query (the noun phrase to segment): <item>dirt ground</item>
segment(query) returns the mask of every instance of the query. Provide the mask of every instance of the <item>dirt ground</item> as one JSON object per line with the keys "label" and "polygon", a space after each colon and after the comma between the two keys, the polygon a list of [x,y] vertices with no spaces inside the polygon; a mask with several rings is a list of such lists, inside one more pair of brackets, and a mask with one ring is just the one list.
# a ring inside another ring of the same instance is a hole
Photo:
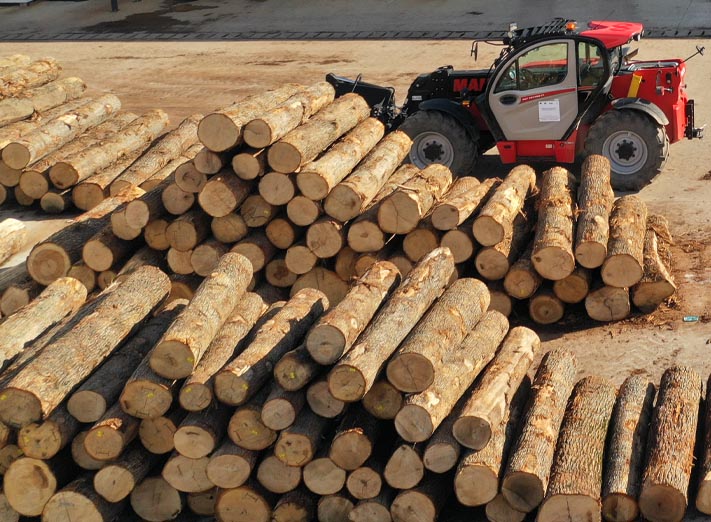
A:
{"label": "dirt ground", "polygon": [[[138,112],[158,107],[168,111],[173,125],[194,112],[204,113],[234,101],[244,95],[290,81],[310,82],[322,79],[328,71],[352,77],[362,73],[365,81],[394,86],[401,101],[416,75],[449,63],[458,68],[487,68],[499,49],[480,45],[479,62],[474,64],[468,41],[298,42],[146,43],[0,43],[0,55],[22,52],[37,56],[52,55],[64,66],[64,74],[81,76],[90,86],[89,94],[108,91],[120,96],[124,108]],[[711,200],[711,150],[705,141],[684,142],[673,145],[665,171],[641,193],[651,211],[664,213],[670,220],[675,241],[675,275],[680,289],[671,307],[611,325],[597,325],[584,318],[584,310],[571,310],[565,323],[551,328],[535,327],[546,341],[546,348],[565,347],[578,354],[582,375],[598,373],[619,384],[631,372],[642,372],[657,382],[663,370],[674,363],[689,364],[706,377],[711,373],[711,222],[708,205]],[[711,76],[711,60],[698,57],[689,63],[688,88],[697,101],[697,122],[711,121],[711,92],[707,89]],[[698,42],[689,40],[643,40],[639,60],[689,56]],[[40,213],[19,213],[28,223],[34,243],[63,225],[63,220],[47,220]],[[484,174],[501,175],[506,173],[495,155],[487,155],[479,166]],[[699,321],[683,322],[683,316],[699,316]],[[6,210],[0,212],[0,219],[18,212]],[[21,261],[23,254],[19,254],[9,264]]]}

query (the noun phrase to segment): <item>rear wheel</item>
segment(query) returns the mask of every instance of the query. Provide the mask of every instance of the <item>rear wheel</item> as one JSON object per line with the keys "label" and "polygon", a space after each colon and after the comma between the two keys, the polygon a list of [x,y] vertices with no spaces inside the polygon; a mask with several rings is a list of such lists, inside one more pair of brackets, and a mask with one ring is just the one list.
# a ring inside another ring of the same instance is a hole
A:
{"label": "rear wheel", "polygon": [[470,136],[462,125],[452,117],[439,111],[419,111],[410,116],[397,128],[409,135],[413,142],[408,158],[410,162],[421,168],[433,163],[443,164],[449,167],[455,176],[472,175],[477,155],[477,144]]}
{"label": "rear wheel", "polygon": [[585,142],[585,154],[601,154],[608,158],[611,164],[611,183],[615,190],[639,190],[652,181],[654,177],[660,173],[667,159],[669,142],[664,127],[645,114],[634,110],[613,110],[602,115],[591,127]]}

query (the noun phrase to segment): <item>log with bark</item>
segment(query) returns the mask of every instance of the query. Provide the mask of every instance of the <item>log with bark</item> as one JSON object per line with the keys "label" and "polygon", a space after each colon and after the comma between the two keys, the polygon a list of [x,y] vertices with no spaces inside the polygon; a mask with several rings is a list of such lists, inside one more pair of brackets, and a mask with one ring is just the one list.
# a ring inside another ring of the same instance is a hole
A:
{"label": "log with bark", "polygon": [[334,397],[347,402],[359,401],[371,388],[378,374],[392,354],[432,303],[442,292],[454,268],[453,259],[448,249],[436,249],[423,259],[400,285],[361,335],[357,344],[342,358],[329,375],[329,387]]}
{"label": "log with bark", "polygon": [[241,144],[243,140],[243,127],[253,119],[276,107],[295,94],[305,89],[302,85],[294,84],[286,84],[276,89],[270,90],[249,96],[225,108],[207,115],[200,123],[198,129],[198,136],[201,142],[210,150],[219,152],[225,151]]}
{"label": "log with bark", "polygon": [[558,281],[570,275],[575,270],[575,258],[573,252],[575,217],[575,204],[574,193],[576,182],[575,178],[567,169],[560,167],[554,167],[543,174],[541,185],[541,190],[538,200],[538,219],[531,258],[536,271],[546,279]]}
{"label": "log with bark", "polygon": [[340,221],[344,222],[354,218],[363,212],[375,197],[398,166],[405,158],[409,151],[412,141],[404,132],[394,131],[383,138],[353,171],[330,192],[324,203],[324,209],[328,215]]}
{"label": "log with bark", "polygon": [[178,176],[178,172],[188,164],[192,165],[192,161],[204,148],[202,144],[196,143],[183,152],[176,158],[168,162],[165,166],[154,173],[146,180],[139,185],[144,190],[149,191],[153,189],[166,179],[173,175]]}
{"label": "log with bark", "polygon": [[306,243],[310,250],[320,259],[326,259],[335,256],[345,245],[345,232],[343,224],[331,218],[323,217],[308,227],[306,234]]}
{"label": "log with bark", "polygon": [[[44,287],[35,282],[28,275],[23,279],[6,287],[4,291],[0,291],[2,295],[0,298],[0,313],[4,316],[9,316],[15,313],[22,308],[27,305],[40,294]],[[24,266],[17,265],[22,267],[24,270]],[[70,273],[69,277],[73,277]]]}
{"label": "log with bark", "polygon": [[[395,426],[400,436],[411,442],[425,442],[453,410],[457,402],[474,381],[481,371],[493,358],[497,348],[504,338],[508,329],[508,320],[499,312],[489,312],[477,323],[463,341],[452,342],[441,340],[437,343],[438,351],[444,346],[451,346],[456,348],[434,358],[435,350],[431,348],[431,360],[437,363],[433,379],[427,387],[413,394],[407,396],[402,407],[395,418]],[[485,313],[486,305],[481,310],[471,315],[476,319]],[[415,339],[411,334],[400,349]],[[410,364],[414,375],[418,369],[416,364]],[[449,288],[454,288],[465,279],[457,281]],[[480,297],[482,304],[488,304],[487,300]],[[439,302],[445,302],[446,292]],[[424,324],[425,318],[417,327]],[[478,302],[474,308],[480,308]],[[446,309],[453,305],[448,303]]]}
{"label": "log with bark", "polygon": [[644,244],[647,216],[647,209],[645,204],[638,195],[627,195],[616,200],[611,211],[609,224],[610,228],[607,255],[601,269],[601,276],[606,285],[622,288],[628,288],[638,283],[644,275]]}
{"label": "log with bark", "polygon": [[318,259],[304,242],[299,242],[287,248],[285,256],[285,263],[288,269],[295,274],[300,275],[308,273],[310,271],[316,266]]}
{"label": "log with bark", "polygon": [[328,300],[321,292],[311,289],[306,289],[296,294],[272,319],[262,325],[247,348],[215,375],[214,386],[216,397],[225,404],[236,405],[242,404],[259,390],[270,377],[272,368],[281,357],[298,343],[315,319],[323,313],[328,306]]}
{"label": "log with bark", "polygon": [[534,331],[524,327],[516,327],[510,331],[492,364],[467,401],[453,426],[453,434],[462,445],[469,448],[479,450],[486,446],[494,433],[514,395],[540,348],[540,340]]}
{"label": "log with bark", "polygon": [[321,439],[329,425],[329,419],[323,418],[308,410],[304,410],[293,425],[280,432],[274,448],[274,455],[287,466],[298,467],[303,467],[313,459],[320,445]]}
{"label": "log with bark", "polygon": [[488,520],[492,522],[522,522],[526,519],[526,514],[516,510],[507,501],[503,494],[500,493],[486,505],[485,512]]}
{"label": "log with bark", "polygon": [[381,429],[378,419],[374,418],[363,407],[351,407],[346,414],[337,429],[330,446],[329,456],[336,465],[347,471],[352,471],[363,465],[370,457],[373,451]]}
{"label": "log with bark", "polygon": [[268,427],[276,431],[280,431],[287,428],[293,424],[306,402],[305,393],[302,391],[287,391],[276,383],[272,385],[271,390],[262,408],[261,415],[263,423]]}
{"label": "log with bark", "polygon": [[27,259],[27,270],[31,277],[40,284],[47,285],[57,279],[66,275],[73,264],[77,263],[81,258],[81,253],[84,243],[105,227],[109,221],[109,215],[120,206],[144,193],[141,189],[136,187],[119,195],[108,199],[98,206],[74,219],[69,225],[35,246],[31,251]]}
{"label": "log with bark", "polygon": [[209,218],[197,208],[180,216],[170,223],[166,229],[166,238],[171,248],[184,252],[192,250],[205,240],[209,233]]}
{"label": "log with bark", "polygon": [[6,145],[2,150],[2,159],[10,167],[16,169],[22,169],[35,162],[73,140],[88,129],[101,123],[119,110],[121,106],[119,99],[113,95],[105,95],[46,123],[18,139]]}
{"label": "log with bark", "polygon": [[267,282],[274,287],[283,288],[289,288],[296,282],[298,275],[289,269],[284,258],[281,257],[273,259],[265,266],[264,275]]}
{"label": "log with bark", "polygon": [[597,321],[607,322],[621,320],[629,316],[631,309],[629,293],[629,289],[602,285],[592,290],[585,299],[585,307],[588,314],[591,318]]}
{"label": "log with bark", "polygon": [[349,174],[384,135],[384,126],[377,118],[366,118],[334,145],[321,157],[303,166],[296,178],[297,185],[302,194],[308,198],[315,201],[325,199],[332,189]]}
{"label": "log with bark", "polygon": [[334,418],[341,414],[345,408],[345,403],[333,397],[328,388],[328,383],[326,379],[322,378],[309,386],[306,392],[306,399],[311,410],[318,415],[327,418]]}
{"label": "log with bark", "polygon": [[646,313],[650,313],[666,300],[674,294],[677,288],[672,275],[671,239],[666,218],[660,215],[649,215],[647,221],[647,229],[645,233],[644,248],[644,273],[641,281],[631,288],[632,302],[641,310]]}
{"label": "log with bark", "polygon": [[267,166],[267,149],[255,149],[245,148],[238,153],[233,157],[231,162],[232,168],[235,174],[242,179],[247,180],[253,180],[265,174]]}
{"label": "log with bark", "polygon": [[395,497],[395,491],[388,487],[383,488],[378,496],[374,498],[360,501],[355,505],[348,515],[348,519],[352,522],[390,522],[392,519],[390,512],[390,507]]}
{"label": "log with bark", "polygon": [[578,210],[577,226],[575,244],[575,257],[578,263],[588,269],[596,268],[602,265],[607,255],[609,232],[609,218],[614,199],[614,194],[610,182],[610,164],[608,159],[601,155],[590,155],[584,161],[582,166],[577,200]]}
{"label": "log with bark", "polygon": [[174,180],[177,186],[184,191],[190,193],[198,194],[208,181],[208,176],[195,168],[194,162],[191,161],[184,164],[175,171]]}
{"label": "log with bark", "polygon": [[700,441],[700,447],[697,491],[695,504],[697,510],[705,514],[711,514],[711,399],[711,388],[707,380],[705,403],[702,408],[703,419],[698,420],[703,423],[704,432]]}
{"label": "log with bark", "polygon": [[492,246],[502,241],[507,234],[511,234],[515,218],[523,208],[525,201],[535,188],[536,180],[535,171],[526,165],[521,165],[514,168],[497,187],[474,221],[472,229],[474,236],[482,246]]}
{"label": "log with bark", "polygon": [[215,270],[203,282],[186,308],[173,323],[162,337],[151,354],[150,361],[151,368],[160,376],[172,379],[184,378],[191,374],[214,338],[227,320],[250,282],[251,274],[248,260],[242,256],[234,254],[226,254],[220,260]]}
{"label": "log with bark", "polygon": [[666,370],[662,376],[648,440],[648,452],[639,495],[639,508],[642,516],[652,522],[682,521],[688,504],[687,494],[691,478],[702,388],[701,378],[692,368],[680,366],[676,366]]}
{"label": "log with bark", "polygon": [[431,217],[433,226],[439,230],[454,230],[472,216],[476,215],[478,211],[486,202],[492,191],[501,180],[494,178],[488,178],[482,182],[473,177],[466,176],[456,179],[447,192],[433,208]]}
{"label": "log with bark", "polygon": [[205,185],[198,195],[198,201],[202,209],[209,215],[213,217],[222,217],[227,215],[236,210],[248,196],[251,190],[251,184],[239,178],[233,173],[225,170],[212,177]]}
{"label": "log with bark", "polygon": [[414,176],[402,186],[398,188],[381,202],[378,211],[378,225],[385,232],[391,234],[405,234],[411,232],[432,208],[443,196],[452,183],[452,174],[448,167],[435,163],[430,165]]}
{"label": "log with bark", "polygon": [[57,79],[61,70],[61,66],[52,58],[47,57],[37,60],[25,65],[17,65],[6,69],[0,72],[0,99],[8,98],[20,95],[28,89],[46,84]]}
{"label": "log with bark", "polygon": [[266,201],[273,205],[278,206],[284,205],[291,201],[297,195],[295,180],[293,175],[272,171],[261,177],[258,185],[259,193]]}
{"label": "log with bark", "polygon": [[367,102],[359,94],[349,93],[338,98],[332,103],[322,109],[302,125],[291,131],[271,146],[268,152],[268,160],[270,167],[278,172],[289,173],[295,172],[302,166],[311,161],[338,139],[368,117],[371,111]]}
{"label": "log with bark", "polygon": [[[183,120],[177,128],[167,133],[150,148],[139,160],[134,163],[122,174],[111,183],[110,191],[113,196],[131,185],[140,185],[170,162],[178,157],[189,148],[197,143],[197,129],[199,121],[203,118],[202,114],[196,113]],[[160,129],[150,140],[146,134],[146,142],[150,143],[164,129]]]}
{"label": "log with bark", "polygon": [[502,478],[501,491],[506,500],[515,510],[525,513],[533,511],[542,501],[547,489],[559,430],[562,422],[569,396],[574,386],[576,374],[576,361],[573,355],[564,351],[550,351],[544,355],[533,382],[530,402],[525,415],[521,422],[521,433],[512,447],[505,473]]}
{"label": "log with bark", "polygon": [[210,457],[206,471],[208,477],[216,486],[224,489],[228,489],[238,487],[244,484],[249,478],[256,465],[259,454],[257,451],[247,450],[239,447],[229,440],[224,440],[220,447],[215,450]]}
{"label": "log with bark", "polygon": [[352,288],[346,296],[343,301],[318,320],[306,337],[306,347],[314,360],[320,364],[326,365],[335,363],[343,354],[348,352],[392,290],[400,281],[399,273],[396,267],[387,261],[375,263],[368,271]]}
{"label": "log with bark", "polygon": [[140,419],[132,416],[123,411],[119,403],[115,403],[112,407],[108,409],[101,419],[94,424],[87,434],[84,442],[84,446],[87,452],[93,459],[101,461],[108,461],[117,459],[132,441],[137,437],[140,424]]}
{"label": "log with bark", "polygon": [[41,354],[16,374],[3,388],[0,395],[5,398],[0,409],[0,418],[7,423],[18,427],[36,421],[52,412],[69,394],[73,389],[91,374],[96,367],[102,363],[131,331],[138,324],[155,308],[168,293],[171,284],[167,276],[154,267],[142,267],[131,275],[120,285],[114,289],[109,289],[104,300],[96,308],[93,314],[84,318],[66,335],[45,347]]}
{"label": "log with bark", "polygon": [[140,245],[140,240],[129,241],[123,240],[115,236],[112,231],[111,225],[107,224],[106,226],[86,242],[82,249],[82,260],[88,267],[97,272],[102,272],[108,270],[113,266],[118,265],[131,255]]}
{"label": "log with bark", "polygon": [[479,274],[483,277],[491,281],[504,279],[521,252],[525,248],[530,236],[529,232],[534,224],[535,219],[530,212],[520,212],[515,218],[511,228],[506,230],[503,240],[495,245],[485,247],[479,250],[475,258],[475,265]]}
{"label": "log with bark", "polygon": [[359,500],[374,498],[378,496],[382,488],[382,465],[376,460],[371,458],[362,466],[352,471],[348,476],[346,483],[347,489],[352,496]]}
{"label": "log with bark", "polygon": [[202,458],[210,454],[216,449],[223,437],[232,412],[224,405],[215,404],[198,412],[191,412],[184,418],[174,435],[174,442],[175,450],[183,456],[194,459]]}
{"label": "log with bark", "polygon": [[319,522],[348,522],[350,513],[354,506],[353,500],[344,490],[336,494],[324,496],[319,499],[317,507],[317,517]]}
{"label": "log with bark", "polygon": [[83,97],[71,101],[38,115],[38,117],[10,124],[0,128],[0,150],[12,142],[34,131],[43,125],[52,120],[65,114],[69,113],[79,107],[93,100]]}
{"label": "log with bark", "polygon": [[465,223],[457,229],[447,231],[443,234],[440,242],[440,246],[448,248],[451,250],[455,260],[455,263],[460,264],[466,262],[474,256],[476,245],[471,232],[471,224]]}
{"label": "log with bark", "polygon": [[181,251],[171,247],[166,255],[166,259],[169,267],[173,273],[185,276],[195,274],[191,263],[192,250]]}
{"label": "log with bark", "polygon": [[17,435],[17,444],[26,457],[46,460],[52,458],[68,445],[79,432],[80,424],[68,411],[64,404],[55,410],[46,420],[40,423],[32,423],[20,429]]}
{"label": "log with bark", "polygon": [[605,471],[602,486],[602,513],[604,518],[611,522],[630,522],[637,519],[639,515],[638,499],[641,483],[641,476],[644,463],[645,451],[655,395],[655,386],[641,375],[632,375],[625,380],[621,387],[612,417],[608,442]]}
{"label": "log with bark", "polygon": [[574,387],[560,430],[546,494],[538,513],[538,520],[542,522],[559,521],[562,513],[570,520],[582,520],[597,521],[601,520],[601,485],[603,477],[604,452],[606,436],[616,397],[617,387],[596,375],[580,380]]}
{"label": "log with bark", "polygon": [[108,502],[97,493],[93,487],[91,474],[84,474],[57,492],[46,504],[42,514],[43,519],[50,521],[55,520],[79,520],[95,522],[117,519],[125,509],[125,504]]}
{"label": "log with bark", "polygon": [[325,81],[315,83],[302,91],[292,96],[281,104],[249,122],[243,129],[243,140],[250,146],[254,148],[262,148],[267,147],[279,140],[300,125],[304,124],[310,117],[334,101],[335,91],[331,84]]}
{"label": "log with bark", "polygon": [[[441,370],[442,346],[459,346],[462,341],[483,316],[489,305],[489,294],[485,284],[475,278],[465,278],[454,282],[433,305],[408,335],[391,358],[387,366],[387,379],[399,390],[408,393],[421,393],[433,384],[435,374]],[[407,422],[399,426],[410,435]],[[430,434],[437,427],[433,426]],[[405,422],[405,416],[400,419]]]}
{"label": "log with bark", "polygon": [[0,222],[0,265],[4,264],[4,262],[23,248],[26,241],[27,234],[24,225],[21,221],[11,218],[7,218]]}
{"label": "log with bark", "polygon": [[460,459],[460,455],[462,450],[461,446],[452,434],[452,426],[456,418],[456,414],[461,408],[464,402],[465,395],[455,406],[451,413],[440,425],[430,438],[427,443],[423,452],[423,463],[426,469],[435,473],[446,473],[455,467]]}

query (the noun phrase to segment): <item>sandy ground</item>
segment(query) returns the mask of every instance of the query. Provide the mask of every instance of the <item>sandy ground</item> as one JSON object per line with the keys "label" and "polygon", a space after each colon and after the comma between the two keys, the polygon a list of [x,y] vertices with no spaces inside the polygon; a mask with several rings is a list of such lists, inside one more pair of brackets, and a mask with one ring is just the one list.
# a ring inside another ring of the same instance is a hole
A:
{"label": "sandy ground", "polygon": [[[139,112],[158,107],[167,111],[174,126],[193,112],[205,113],[248,94],[289,81],[312,82],[331,72],[353,77],[362,72],[365,81],[394,86],[401,100],[415,75],[448,63],[460,68],[487,68],[498,49],[482,47],[477,65],[469,55],[469,42],[420,41],[416,42],[326,42],[162,43],[92,43],[0,44],[0,55],[24,51],[34,56],[52,55],[62,63],[65,75],[76,75],[86,79],[91,93],[111,92],[119,96],[125,109]],[[633,370],[645,372],[656,381],[666,367],[674,363],[690,364],[707,376],[711,371],[711,288],[711,219],[707,203],[711,200],[711,151],[705,141],[685,141],[671,146],[671,155],[664,172],[641,193],[652,211],[664,213],[670,220],[676,243],[675,275],[680,289],[673,307],[646,317],[637,317],[621,323],[600,326],[584,319],[583,310],[573,310],[565,324],[551,328],[538,328],[550,348],[562,346],[574,351],[581,360],[581,374],[599,373],[619,383]],[[698,57],[689,64],[688,86],[697,103],[697,122],[711,121],[711,94],[706,87],[711,76],[711,60]],[[640,59],[688,56],[697,42],[685,40],[646,40],[641,48]],[[22,218],[28,221],[32,243],[42,239],[63,225],[64,219],[47,219],[41,213],[23,211]],[[502,176],[508,170],[491,154],[480,163],[481,172]],[[682,322],[683,316],[700,316],[698,322]],[[9,261],[14,265],[26,255],[26,251]],[[15,212],[0,211],[0,218]]]}
{"label": "sandy ground", "polygon": [[[65,75],[77,75],[85,79],[94,93],[111,91],[122,99],[124,108],[138,112],[160,107],[168,111],[173,125],[194,112],[206,112],[229,103],[242,96],[289,81],[310,82],[322,79],[328,71],[353,77],[361,72],[367,81],[396,87],[400,100],[416,75],[449,63],[458,68],[477,68],[469,56],[469,42],[323,42],[172,43],[86,43],[0,44],[0,55],[22,52],[35,56],[52,55],[64,65]],[[572,310],[563,324],[550,328],[535,327],[546,341],[545,349],[565,347],[579,356],[581,376],[595,373],[610,378],[619,385],[632,371],[643,373],[658,382],[663,370],[675,363],[692,365],[706,378],[711,371],[711,220],[708,207],[711,200],[711,150],[705,141],[684,142],[672,145],[670,159],[662,175],[640,193],[652,211],[664,213],[670,220],[675,241],[675,276],[680,288],[672,307],[612,325],[598,325],[584,318],[583,310]],[[711,60],[699,57],[689,64],[688,87],[697,102],[697,123],[711,121]],[[639,59],[689,56],[698,42],[681,40],[644,41]],[[34,243],[63,225],[63,220],[48,220],[36,212],[2,210],[0,218],[19,215],[28,222]],[[491,154],[480,163],[481,172],[501,176],[507,172]],[[497,49],[480,50],[478,67],[487,68]],[[699,316],[698,322],[683,322],[683,316]],[[15,257],[9,264],[18,263],[26,252]]]}

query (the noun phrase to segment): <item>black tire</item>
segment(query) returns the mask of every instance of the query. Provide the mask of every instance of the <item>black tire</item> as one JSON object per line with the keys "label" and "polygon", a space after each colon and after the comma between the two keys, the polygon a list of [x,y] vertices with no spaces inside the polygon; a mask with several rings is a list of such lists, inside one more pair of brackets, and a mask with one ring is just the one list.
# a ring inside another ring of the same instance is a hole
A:
{"label": "black tire", "polygon": [[[669,141],[664,128],[647,115],[637,110],[612,110],[599,117],[591,127],[585,142],[585,154],[602,154],[610,160],[612,168],[611,181],[613,189],[624,191],[636,191],[648,184],[660,173],[667,159],[668,153]],[[646,159],[644,155],[645,150],[641,147],[646,147]]]}
{"label": "black tire", "polygon": [[[476,161],[478,150],[477,144],[458,121],[447,114],[437,111],[429,111],[423,110],[415,113],[406,119],[397,129],[406,133],[414,142],[407,160],[422,169],[430,163],[441,163],[447,165],[455,176],[472,175]],[[447,147],[452,147],[449,154]]]}

